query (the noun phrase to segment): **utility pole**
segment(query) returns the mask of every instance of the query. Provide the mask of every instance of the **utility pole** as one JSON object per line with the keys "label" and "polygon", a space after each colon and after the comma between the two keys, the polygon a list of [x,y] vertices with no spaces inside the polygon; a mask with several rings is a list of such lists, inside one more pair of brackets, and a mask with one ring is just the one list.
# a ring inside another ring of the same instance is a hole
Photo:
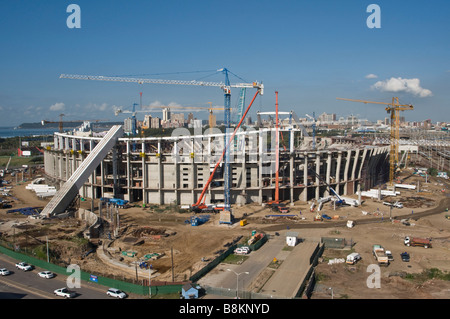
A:
{"label": "utility pole", "polygon": [[172,282],[174,282],[174,269],[173,254],[173,247],[171,247],[171,255],[172,271]]}
{"label": "utility pole", "polygon": [[47,263],[49,263],[49,249],[48,240],[48,236],[46,236],[46,242],[47,256]]}

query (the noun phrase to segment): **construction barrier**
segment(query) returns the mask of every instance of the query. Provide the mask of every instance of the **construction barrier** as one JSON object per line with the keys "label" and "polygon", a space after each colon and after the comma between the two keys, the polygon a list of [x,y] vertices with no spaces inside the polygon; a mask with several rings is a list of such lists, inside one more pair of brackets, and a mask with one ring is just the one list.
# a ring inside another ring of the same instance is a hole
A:
{"label": "construction barrier", "polygon": [[[105,287],[105,293],[108,288],[113,287],[124,291],[130,293],[141,295],[149,295],[148,280],[143,281],[146,285],[141,285],[105,277],[94,274],[88,273],[84,271],[80,271],[80,279],[91,284],[100,285]],[[0,245],[0,253],[4,254],[19,261],[24,261],[34,266],[57,273],[57,274],[70,276],[73,272],[64,267],[47,262],[31,256],[14,251]],[[171,284],[160,285],[151,282],[151,295],[162,294],[170,294],[180,292],[181,294],[182,284],[169,285]],[[6,245],[3,241],[1,244]]]}

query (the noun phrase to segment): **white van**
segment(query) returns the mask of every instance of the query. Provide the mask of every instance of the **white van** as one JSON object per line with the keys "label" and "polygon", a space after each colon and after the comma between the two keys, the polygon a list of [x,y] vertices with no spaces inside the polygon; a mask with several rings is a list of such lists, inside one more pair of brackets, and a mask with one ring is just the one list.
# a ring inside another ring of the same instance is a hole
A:
{"label": "white van", "polygon": [[360,260],[361,258],[360,254],[358,253],[352,253],[348,255],[346,259],[346,263],[349,264],[353,265],[354,264]]}

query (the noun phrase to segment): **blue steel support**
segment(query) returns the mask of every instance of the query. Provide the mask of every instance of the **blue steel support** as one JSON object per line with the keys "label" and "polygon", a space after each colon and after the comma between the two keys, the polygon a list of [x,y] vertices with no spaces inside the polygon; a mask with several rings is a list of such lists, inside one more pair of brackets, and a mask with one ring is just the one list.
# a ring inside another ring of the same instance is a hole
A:
{"label": "blue steel support", "polygon": [[[225,133],[226,131],[224,145],[226,146],[229,140],[230,126],[230,116],[231,94],[230,83],[228,75],[228,70],[224,67],[223,71],[225,74],[224,99],[224,115]],[[230,148],[229,146],[226,150],[224,162],[224,210],[230,210],[231,206],[230,189],[231,191],[231,173],[230,156],[229,152]]]}

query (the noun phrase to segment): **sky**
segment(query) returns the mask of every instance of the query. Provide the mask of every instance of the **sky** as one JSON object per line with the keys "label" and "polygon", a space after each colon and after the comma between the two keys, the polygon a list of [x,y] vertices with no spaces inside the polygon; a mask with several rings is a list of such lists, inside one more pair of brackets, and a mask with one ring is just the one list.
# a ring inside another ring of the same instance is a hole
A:
{"label": "sky", "polygon": [[[215,1],[147,0],[122,1],[84,0],[1,0],[0,5],[0,126],[15,126],[25,122],[58,121],[62,112],[65,120],[98,120],[121,121],[130,114],[115,115],[114,110],[118,108],[131,111],[133,103],[140,103],[140,92],[144,112],[147,105],[208,106],[224,106],[224,95],[221,88],[59,79],[61,74],[146,77],[155,79],[224,81],[224,74],[216,71],[224,67],[231,71],[230,83],[261,81],[265,87],[264,94],[257,97],[249,113],[254,119],[257,111],[275,111],[275,94],[277,90],[280,111],[294,111],[299,118],[309,114],[335,113],[338,117],[352,115],[374,121],[389,116],[382,105],[342,101],[335,98],[361,99],[370,101],[391,102],[393,97],[398,97],[401,104],[412,104],[415,110],[401,112],[407,121],[450,121],[450,2],[445,0],[424,1],[346,0]],[[232,89],[231,106],[235,111],[238,104],[239,89]],[[246,106],[255,93],[255,89],[248,89],[246,97]],[[207,111],[196,111],[194,117],[207,119]],[[79,5],[79,15],[73,19],[76,12],[68,9],[71,4]],[[367,10],[371,4],[377,4],[379,11]],[[219,121],[223,119],[222,111],[215,111]],[[161,112],[152,110],[152,116],[161,116]],[[79,28],[70,28],[74,22],[79,22]],[[138,112],[141,121],[146,113]]]}

